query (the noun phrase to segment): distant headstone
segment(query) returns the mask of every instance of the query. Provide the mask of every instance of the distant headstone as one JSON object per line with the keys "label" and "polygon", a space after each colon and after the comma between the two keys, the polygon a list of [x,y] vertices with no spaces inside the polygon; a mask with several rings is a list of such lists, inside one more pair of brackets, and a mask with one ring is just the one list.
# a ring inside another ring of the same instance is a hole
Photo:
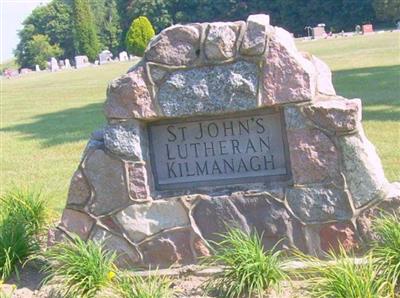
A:
{"label": "distant headstone", "polygon": [[312,27],[312,31],[313,37],[314,39],[323,38],[327,36],[327,34],[325,30],[325,25],[323,24],[319,24],[319,25],[313,28]]}
{"label": "distant headstone", "polygon": [[136,56],[130,54],[129,56],[129,60],[134,60]]}
{"label": "distant headstone", "polygon": [[357,246],[371,229],[361,217],[386,200],[392,187],[386,179],[377,153],[364,134],[361,119],[361,99],[345,99],[336,95],[329,66],[317,57],[298,51],[292,35],[282,28],[271,26],[267,15],[250,15],[247,21],[176,25],[165,29],[150,42],[141,61],[123,75],[109,82],[104,110],[107,120],[103,128],[93,133],[71,182],[67,203],[61,219],[58,233],[77,234],[84,240],[102,241],[119,255],[120,266],[157,268],[196,263],[201,257],[213,252],[208,249],[230,227],[236,227],[246,233],[258,232],[265,250],[277,245],[277,249],[296,248],[306,253],[323,256],[328,250],[342,247],[349,249]]}
{"label": "distant headstone", "polygon": [[357,34],[361,34],[361,31],[362,29],[360,25],[356,25],[355,28],[355,33]]}
{"label": "distant headstone", "polygon": [[363,34],[372,33],[374,32],[373,27],[373,25],[371,24],[364,24],[362,27]]}
{"label": "distant headstone", "polygon": [[119,60],[122,61],[128,61],[129,59],[128,55],[126,51],[123,51],[119,53]]}
{"label": "distant headstone", "polygon": [[105,64],[110,62],[113,61],[112,56],[113,58],[113,54],[110,51],[106,50],[102,51],[98,56],[99,56],[99,64]]}
{"label": "distant headstone", "polygon": [[75,67],[78,69],[84,67],[86,67],[90,65],[88,58],[86,55],[78,55],[80,56],[75,56],[74,61],[75,59]]}
{"label": "distant headstone", "polygon": [[38,64],[35,65],[35,70],[36,72],[40,72],[41,70]]}
{"label": "distant headstone", "polygon": [[65,64],[64,60],[59,60],[59,66],[62,70],[63,69],[65,68]]}
{"label": "distant headstone", "polygon": [[50,68],[51,72],[54,72],[59,70],[59,66],[56,58],[52,57],[50,61]]}
{"label": "distant headstone", "polygon": [[71,65],[69,59],[65,59],[64,61],[65,63],[65,68],[67,69],[71,68]]}

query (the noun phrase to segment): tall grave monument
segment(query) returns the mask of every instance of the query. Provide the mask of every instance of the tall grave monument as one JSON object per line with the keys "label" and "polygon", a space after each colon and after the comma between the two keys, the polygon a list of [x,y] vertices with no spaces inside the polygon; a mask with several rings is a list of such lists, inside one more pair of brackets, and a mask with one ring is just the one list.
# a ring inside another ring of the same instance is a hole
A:
{"label": "tall grave monument", "polygon": [[251,15],[247,21],[178,25],[165,29],[150,42],[142,60],[125,74],[109,83],[104,110],[108,120],[104,128],[93,133],[71,183],[67,204],[57,231],[58,240],[76,233],[83,239],[103,240],[106,246],[120,253],[119,266],[163,267],[195,263],[199,257],[209,254],[209,241],[217,241],[228,226],[261,233],[264,246],[269,249],[278,242],[281,249],[297,248],[307,253],[318,255],[341,244],[349,248],[362,242],[369,232],[367,212],[375,206],[392,198],[396,188],[385,179],[380,161],[373,146],[365,137],[361,123],[361,99],[345,99],[336,94],[331,81],[331,72],[326,64],[314,56],[298,52],[290,33],[278,27],[270,26],[268,15]]}

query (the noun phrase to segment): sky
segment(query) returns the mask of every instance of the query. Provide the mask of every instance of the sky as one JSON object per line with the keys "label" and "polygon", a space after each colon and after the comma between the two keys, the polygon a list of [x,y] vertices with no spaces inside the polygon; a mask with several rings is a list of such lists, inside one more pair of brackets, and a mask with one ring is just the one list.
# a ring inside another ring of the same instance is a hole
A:
{"label": "sky", "polygon": [[49,2],[49,0],[0,0],[0,5],[1,15],[0,19],[1,25],[1,45],[0,62],[2,63],[9,60],[13,57],[13,51],[16,47],[18,43],[19,39],[17,34],[18,30],[22,29],[22,23],[26,17],[30,14],[33,9],[38,6]]}

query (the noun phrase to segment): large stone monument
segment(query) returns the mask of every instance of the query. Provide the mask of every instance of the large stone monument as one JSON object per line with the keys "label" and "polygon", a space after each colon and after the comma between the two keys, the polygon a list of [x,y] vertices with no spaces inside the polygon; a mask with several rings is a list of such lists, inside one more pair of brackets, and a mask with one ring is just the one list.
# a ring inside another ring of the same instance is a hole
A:
{"label": "large stone monument", "polygon": [[210,241],[217,241],[228,227],[237,227],[247,232],[258,231],[266,248],[270,248],[278,242],[281,249],[297,248],[307,253],[318,255],[340,244],[350,248],[360,242],[369,230],[366,216],[361,230],[358,219],[388,197],[393,188],[385,179],[380,160],[373,146],[365,137],[361,123],[361,99],[345,99],[335,94],[328,66],[317,57],[298,52],[291,35],[281,28],[270,26],[267,15],[251,15],[247,21],[177,25],[166,29],[150,41],[142,60],[125,74],[109,83],[104,110],[108,121],[104,128],[93,133],[72,180],[65,209],[57,233],[57,240],[76,233],[83,239],[103,240],[106,246],[118,252],[120,266],[164,267],[195,263],[199,257],[209,254]]}

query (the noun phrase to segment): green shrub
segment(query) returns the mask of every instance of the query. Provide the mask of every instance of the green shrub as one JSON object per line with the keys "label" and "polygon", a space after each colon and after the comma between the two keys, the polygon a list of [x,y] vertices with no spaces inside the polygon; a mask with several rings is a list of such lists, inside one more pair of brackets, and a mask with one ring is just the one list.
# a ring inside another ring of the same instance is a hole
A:
{"label": "green shrub", "polygon": [[308,279],[309,283],[312,287],[311,292],[313,297],[326,298],[378,298],[389,297],[390,293],[389,284],[376,268],[372,255],[368,255],[363,259],[357,259],[350,255],[341,247],[336,255],[332,250],[328,255],[329,263],[311,256],[307,256],[300,253],[297,254],[303,262],[308,263],[308,268],[303,273],[304,276],[311,275]]}
{"label": "green shrub", "polygon": [[29,257],[38,251],[40,247],[40,236],[44,229],[47,219],[47,208],[40,192],[23,189],[15,189],[6,193],[0,197],[0,279],[7,279],[11,273]]}
{"label": "green shrub", "polygon": [[125,41],[128,52],[138,56],[143,56],[145,50],[149,41],[155,34],[154,28],[146,16],[141,16],[135,19],[134,19],[127,33]]}
{"label": "green shrub", "polygon": [[374,230],[378,236],[378,240],[373,243],[372,253],[377,267],[392,284],[393,288],[399,285],[400,269],[400,216],[393,214],[394,215],[387,214],[381,218],[377,218],[374,222]]}
{"label": "green shrub", "polygon": [[269,251],[264,251],[261,239],[256,232],[249,235],[237,229],[231,229],[225,234],[221,235],[222,241],[213,243],[213,255],[205,259],[205,263],[212,266],[219,265],[225,266],[223,273],[208,282],[206,286],[207,290],[218,290],[220,297],[241,297],[245,295],[249,297],[256,297],[254,295],[261,297],[266,290],[275,287],[279,288],[280,282],[288,277],[284,272],[282,268],[283,263],[281,257],[281,251],[275,251],[275,247]]}
{"label": "green shrub", "polygon": [[143,277],[135,275],[129,275],[125,274],[118,278],[116,286],[116,292],[123,298],[169,298],[174,296],[174,292],[171,287],[172,283],[168,277],[155,275],[147,277]]}
{"label": "green shrub", "polygon": [[43,256],[47,263],[42,270],[49,275],[45,278],[44,284],[54,280],[60,286],[59,291],[62,297],[95,297],[96,293],[110,285],[116,273],[116,269],[114,263],[117,254],[105,250],[102,245],[90,240],[86,242],[76,236],[72,241],[59,243],[48,250],[44,252]]}

